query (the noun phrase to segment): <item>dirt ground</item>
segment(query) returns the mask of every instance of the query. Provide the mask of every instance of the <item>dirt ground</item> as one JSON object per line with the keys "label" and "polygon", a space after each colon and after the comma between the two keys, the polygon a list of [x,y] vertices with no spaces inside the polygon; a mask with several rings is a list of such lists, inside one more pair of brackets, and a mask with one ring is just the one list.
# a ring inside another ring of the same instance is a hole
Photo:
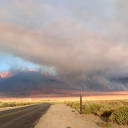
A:
{"label": "dirt ground", "polygon": [[[101,128],[96,124],[99,122],[103,122],[100,118],[94,115],[81,115],[77,112],[75,110],[75,112],[69,107],[63,104],[54,104],[56,105],[52,105],[44,116],[42,116],[38,123],[35,127],[36,128]],[[110,128],[127,128],[127,126],[122,126],[114,125]]]}
{"label": "dirt ground", "polygon": [[93,115],[89,115],[85,116],[86,115],[81,115],[77,112],[73,112],[73,110],[69,107],[63,104],[55,104],[57,105],[52,105],[46,114],[41,118],[39,122],[36,126],[35,128],[99,128],[97,124],[97,122],[101,122],[101,119],[98,117]]}

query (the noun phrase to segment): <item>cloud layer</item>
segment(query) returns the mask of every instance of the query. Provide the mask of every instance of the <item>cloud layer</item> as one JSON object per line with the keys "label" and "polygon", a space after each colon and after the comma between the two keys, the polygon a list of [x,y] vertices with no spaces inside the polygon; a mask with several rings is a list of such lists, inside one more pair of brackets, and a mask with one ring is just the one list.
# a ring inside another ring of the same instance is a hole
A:
{"label": "cloud layer", "polygon": [[[10,6],[8,4],[4,4],[0,9],[0,10],[4,10],[4,13],[0,13],[0,51],[9,53],[13,55],[43,66],[43,65],[55,67],[57,73],[60,78],[74,85],[84,86],[86,83],[86,87],[94,89],[102,87],[106,89],[112,90],[116,89],[121,90],[128,89],[124,85],[110,82],[109,78],[116,76],[119,76],[123,74],[127,74],[128,62],[127,57],[128,59],[127,28],[127,20],[126,15],[127,8],[125,7],[126,1],[121,2],[121,0],[108,0],[107,2],[104,0],[98,0],[95,5],[92,1],[86,0],[86,2],[80,1],[79,2],[75,1],[67,2],[68,1],[58,3],[55,1],[49,1],[51,0],[41,2],[39,1],[28,0],[27,2],[20,2],[13,1]],[[9,8],[4,8],[7,6]]]}

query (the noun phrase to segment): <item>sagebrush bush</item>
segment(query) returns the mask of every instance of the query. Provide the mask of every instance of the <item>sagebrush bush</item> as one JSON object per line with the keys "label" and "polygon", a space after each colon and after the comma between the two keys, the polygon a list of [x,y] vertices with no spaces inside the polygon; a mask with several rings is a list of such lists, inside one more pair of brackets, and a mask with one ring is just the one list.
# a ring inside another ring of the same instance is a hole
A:
{"label": "sagebrush bush", "polygon": [[73,103],[68,103],[67,105],[77,110],[79,110],[80,106],[80,104],[79,103],[75,103],[71,102]]}
{"label": "sagebrush bush", "polygon": [[112,128],[113,124],[112,122],[99,122],[96,124],[100,127],[106,127],[104,128],[108,127],[106,128]]}
{"label": "sagebrush bush", "polygon": [[120,125],[124,125],[128,124],[128,106],[125,106],[114,110],[109,118],[109,121],[115,122]]}
{"label": "sagebrush bush", "polygon": [[16,103],[3,103],[2,102],[1,107],[12,107],[16,106]]}
{"label": "sagebrush bush", "polygon": [[99,112],[102,107],[102,105],[96,104],[86,104],[88,105],[83,105],[83,113],[86,114],[94,114],[98,115]]}
{"label": "sagebrush bush", "polygon": [[22,106],[27,105],[34,104],[31,102],[32,103],[28,102],[21,102],[23,103],[17,102],[0,102],[0,107],[10,107],[21,106],[24,105]]}

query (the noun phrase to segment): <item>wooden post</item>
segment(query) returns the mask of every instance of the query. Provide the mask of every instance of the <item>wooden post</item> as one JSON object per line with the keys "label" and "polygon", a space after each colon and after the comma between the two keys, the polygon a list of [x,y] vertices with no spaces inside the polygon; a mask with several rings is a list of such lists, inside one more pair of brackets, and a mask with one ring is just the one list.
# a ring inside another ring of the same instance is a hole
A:
{"label": "wooden post", "polygon": [[80,97],[80,114],[82,114],[82,90],[81,88]]}

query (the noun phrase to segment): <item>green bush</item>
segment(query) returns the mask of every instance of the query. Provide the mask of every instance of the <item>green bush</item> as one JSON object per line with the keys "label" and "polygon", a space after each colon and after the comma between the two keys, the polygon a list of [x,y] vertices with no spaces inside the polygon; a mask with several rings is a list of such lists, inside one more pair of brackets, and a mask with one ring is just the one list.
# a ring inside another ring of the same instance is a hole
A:
{"label": "green bush", "polygon": [[3,103],[2,102],[1,107],[13,107],[17,105],[14,103]]}
{"label": "green bush", "polygon": [[68,103],[67,105],[73,108],[74,109],[79,110],[80,106],[80,104],[78,103]]}
{"label": "green bush", "polygon": [[0,107],[10,107],[21,106],[33,104],[34,103],[26,102],[22,103],[18,102],[1,102],[0,105]]}
{"label": "green bush", "polygon": [[103,108],[104,106],[100,104],[88,104],[84,105],[83,109],[83,113],[86,114],[92,114],[99,115],[100,116],[103,112]]}
{"label": "green bush", "polygon": [[112,128],[113,125],[112,122],[98,122],[97,124],[98,126],[103,128],[103,127],[107,128],[105,127],[109,128]]}
{"label": "green bush", "polygon": [[125,106],[114,110],[109,118],[109,121],[115,122],[120,125],[123,125],[128,124],[128,106]]}

